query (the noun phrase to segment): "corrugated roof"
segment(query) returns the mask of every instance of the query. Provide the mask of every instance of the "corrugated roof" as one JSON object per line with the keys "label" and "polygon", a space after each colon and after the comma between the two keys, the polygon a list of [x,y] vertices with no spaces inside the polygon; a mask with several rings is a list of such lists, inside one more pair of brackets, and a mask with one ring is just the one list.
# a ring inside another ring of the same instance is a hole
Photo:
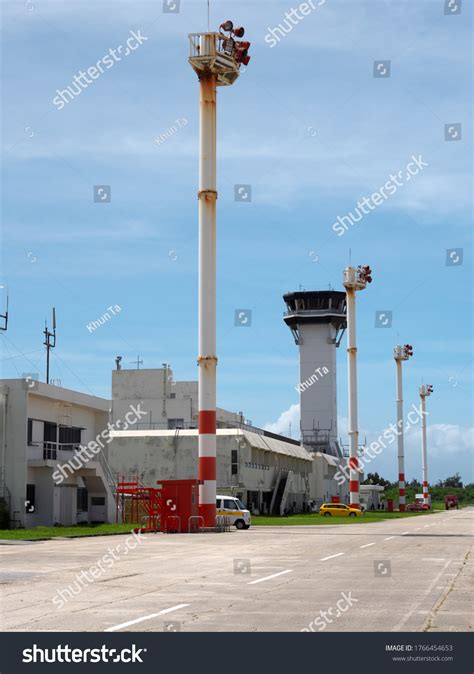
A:
{"label": "corrugated roof", "polygon": [[299,446],[262,435],[248,431],[242,431],[242,435],[244,436],[251,446],[268,451],[272,451],[276,453],[282,454],[309,461],[313,461],[311,454],[301,446]]}
{"label": "corrugated roof", "polygon": [[334,466],[336,467],[340,465],[340,461],[338,458],[331,455],[320,452],[317,452],[316,455],[322,457],[326,460],[329,465]]}
{"label": "corrugated roof", "polygon": [[[239,436],[244,437],[251,446],[265,451],[269,451],[309,461],[313,460],[312,455],[303,447],[272,438],[260,434],[245,430],[237,429],[217,429],[217,436]],[[110,436],[114,438],[139,437],[143,438],[148,437],[174,437],[176,434],[176,430],[141,430],[137,431],[130,430],[128,431],[111,431]],[[179,430],[179,435],[184,437],[195,436],[199,435],[197,429]]]}

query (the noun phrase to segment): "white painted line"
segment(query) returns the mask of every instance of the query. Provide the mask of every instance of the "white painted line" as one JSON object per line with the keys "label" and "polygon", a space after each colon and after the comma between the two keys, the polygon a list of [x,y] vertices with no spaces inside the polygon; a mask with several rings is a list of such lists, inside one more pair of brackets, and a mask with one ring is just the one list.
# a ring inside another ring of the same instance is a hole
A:
{"label": "white painted line", "polygon": [[[445,560],[445,558],[422,558],[421,562],[422,561],[426,561],[439,562],[444,562]],[[455,575],[454,573],[453,575]]]}
{"label": "white painted line", "polygon": [[424,525],[424,528],[427,528],[431,526],[432,525],[427,524],[429,525]]}
{"label": "white painted line", "polygon": [[249,582],[248,584],[256,584],[282,575],[285,574],[292,572],[292,570],[286,570],[279,572],[266,577],[260,578],[257,579]]}
{"label": "white painted line", "polygon": [[136,619],[105,629],[104,632],[113,632],[132,625],[163,615],[167,614],[185,607],[189,606],[191,604],[179,604],[172,607],[163,610],[157,613],[150,614],[146,616]]}
{"label": "white painted line", "polygon": [[320,559],[319,561],[326,561],[330,559],[332,559],[345,554],[346,553],[342,552]]}
{"label": "white painted line", "polygon": [[425,599],[431,592],[451,562],[447,561],[437,576],[433,580],[427,589],[423,594],[421,600],[416,603],[412,607],[404,616],[400,621],[391,631],[394,632],[400,631],[403,626],[409,619],[413,614],[422,604]]}
{"label": "white painted line", "polygon": [[422,528],[420,527],[416,528],[415,527],[415,531],[419,530]]}
{"label": "white painted line", "polygon": [[375,545],[375,543],[370,543],[360,546],[361,550],[363,548],[365,548]]}
{"label": "white painted line", "polygon": [[410,532],[411,531],[408,531],[404,532],[400,535],[403,535],[401,536],[409,534]]}
{"label": "white painted line", "polygon": [[386,538],[383,539],[386,540],[390,540],[395,538],[395,536],[390,536]]}

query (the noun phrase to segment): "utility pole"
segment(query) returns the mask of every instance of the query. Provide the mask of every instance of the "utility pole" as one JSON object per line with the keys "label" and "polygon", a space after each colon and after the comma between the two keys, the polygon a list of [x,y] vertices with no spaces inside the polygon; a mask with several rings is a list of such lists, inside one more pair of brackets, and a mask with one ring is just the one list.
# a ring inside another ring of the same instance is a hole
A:
{"label": "utility pole", "polygon": [[50,382],[49,374],[50,370],[50,350],[56,346],[56,318],[55,309],[53,306],[52,313],[53,326],[53,330],[54,331],[50,332],[45,321],[45,328],[43,332],[45,337],[44,345],[46,346],[46,383],[49,384]]}
{"label": "utility pole", "polygon": [[6,303],[6,307],[5,314],[0,314],[0,318],[3,322],[3,325],[0,325],[0,331],[6,331],[8,326],[8,320],[9,302],[9,298],[8,291],[7,289]]}
{"label": "utility pole", "polygon": [[247,52],[250,44],[235,40],[244,36],[244,28],[234,28],[232,21],[225,21],[219,28],[219,32],[195,33],[189,35],[190,47],[189,63],[198,76],[200,84],[199,188],[198,195],[199,227],[199,286],[198,365],[199,369],[198,384],[198,418],[199,450],[198,469],[200,514],[203,518],[204,527],[214,527],[216,520],[216,368],[217,364],[216,347],[216,202],[217,198],[216,181],[216,86],[230,86],[238,77],[241,64],[247,65],[250,59]]}
{"label": "utility pole", "polygon": [[360,503],[359,494],[359,481],[360,475],[358,459],[358,434],[357,375],[356,319],[356,292],[365,289],[368,283],[372,283],[371,268],[366,265],[356,268],[349,266],[344,270],[343,283],[346,290],[347,334],[348,376],[349,420],[349,458],[350,480],[350,503],[351,507],[359,508]]}
{"label": "utility pole", "polygon": [[396,346],[394,350],[394,357],[396,364],[396,388],[397,420],[398,458],[399,486],[399,511],[404,513],[406,501],[405,479],[404,458],[404,425],[403,402],[402,362],[410,359],[413,355],[413,347],[408,344],[401,346]]}

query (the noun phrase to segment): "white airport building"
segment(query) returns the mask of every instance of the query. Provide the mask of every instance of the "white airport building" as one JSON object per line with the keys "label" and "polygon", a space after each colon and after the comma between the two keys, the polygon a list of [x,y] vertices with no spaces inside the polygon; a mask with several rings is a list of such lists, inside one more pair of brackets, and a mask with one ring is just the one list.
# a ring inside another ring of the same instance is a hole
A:
{"label": "white airport building", "polygon": [[[198,409],[198,387],[196,381],[175,381],[169,364],[157,369],[114,370],[112,374],[112,401],[28,379],[0,380],[0,433],[1,437],[0,498],[9,514],[10,526],[71,525],[83,522],[115,521],[116,511],[114,486],[119,479],[137,478],[148,486],[155,486],[159,479],[195,479],[197,475],[198,449],[197,413]],[[303,511],[337,496],[343,502],[347,502],[347,482],[340,486],[334,477],[343,459],[327,453],[310,451],[297,441],[253,426],[240,412],[232,412],[217,408],[217,487],[219,492],[236,495],[255,513],[280,514]],[[84,447],[93,447],[93,453],[84,454]]]}
{"label": "white airport building", "polygon": [[[6,379],[0,381],[0,433],[1,441],[0,498],[9,514],[11,527],[51,526],[55,524],[70,525],[84,521],[97,522],[111,520],[115,513],[115,504],[113,492],[113,479],[107,467],[105,454],[101,452],[94,455],[92,460],[85,462],[75,459],[81,447],[93,441],[106,428],[109,417],[110,401],[27,378],[23,379]],[[60,468],[74,459],[79,467],[57,473]]]}

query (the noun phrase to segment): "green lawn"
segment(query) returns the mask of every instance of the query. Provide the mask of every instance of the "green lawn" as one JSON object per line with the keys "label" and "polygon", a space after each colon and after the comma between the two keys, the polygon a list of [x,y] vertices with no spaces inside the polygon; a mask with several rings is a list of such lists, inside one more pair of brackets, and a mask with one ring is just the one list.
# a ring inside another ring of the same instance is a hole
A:
{"label": "green lawn", "polygon": [[365,513],[362,517],[347,517],[349,516],[337,517],[333,516],[329,517],[321,516],[317,513],[292,515],[283,517],[273,516],[252,516],[252,525],[261,526],[304,525],[327,525],[344,524],[367,523],[377,522],[385,520],[412,517],[417,517],[429,515],[430,511],[420,512],[408,512],[402,513],[396,512],[390,513],[383,511],[370,511]]}
{"label": "green lawn", "polygon": [[98,524],[96,525],[82,525],[67,527],[36,527],[29,529],[0,530],[0,539],[11,540],[27,540],[48,539],[56,537],[68,537],[95,536],[122,533],[128,533],[137,525],[127,524]]}

